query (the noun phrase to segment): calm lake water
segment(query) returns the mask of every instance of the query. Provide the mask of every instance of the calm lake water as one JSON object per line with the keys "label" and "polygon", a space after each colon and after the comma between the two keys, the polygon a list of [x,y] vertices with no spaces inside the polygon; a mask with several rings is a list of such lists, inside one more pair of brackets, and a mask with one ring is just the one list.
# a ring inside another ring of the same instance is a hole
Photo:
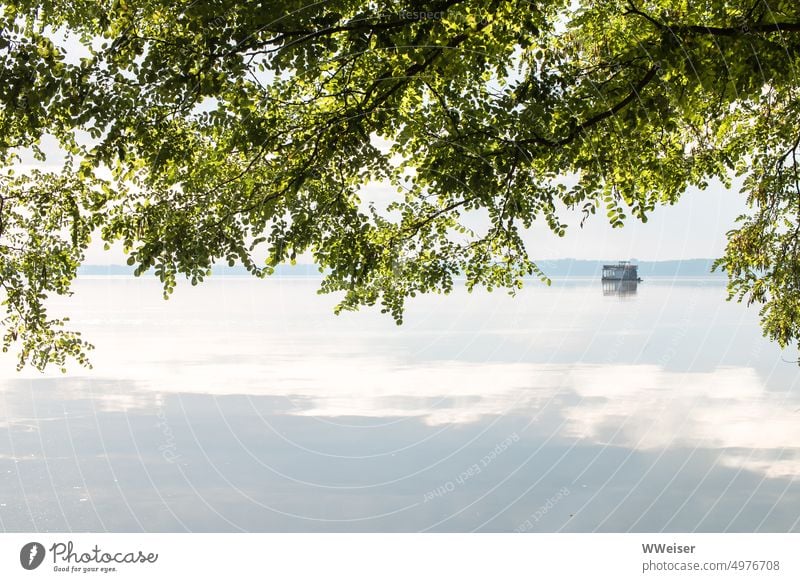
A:
{"label": "calm lake water", "polygon": [[559,280],[549,288],[533,282],[514,299],[500,293],[423,297],[412,301],[402,328],[375,310],[332,316],[333,298],[314,294],[318,281],[298,279],[261,280],[214,278],[198,288],[181,285],[170,302],[162,299],[155,279],[86,278],[76,282],[74,298],[54,303],[53,314],[66,312],[95,346],[92,370],[72,369],[67,373],[14,372],[10,357],[0,363],[0,530],[13,531],[608,531],[799,531],[800,524],[800,395],[796,357],[762,338],[755,310],[725,302],[725,286],[718,280],[648,280],[626,294],[605,293],[598,280]]}

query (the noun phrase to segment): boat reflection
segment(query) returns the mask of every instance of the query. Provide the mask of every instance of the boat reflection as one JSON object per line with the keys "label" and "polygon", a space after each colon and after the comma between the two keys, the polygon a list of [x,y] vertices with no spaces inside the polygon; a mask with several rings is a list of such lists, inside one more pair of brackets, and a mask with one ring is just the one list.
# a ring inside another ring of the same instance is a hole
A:
{"label": "boat reflection", "polygon": [[626,297],[636,295],[638,283],[636,280],[603,280],[602,283],[603,296],[615,296]]}

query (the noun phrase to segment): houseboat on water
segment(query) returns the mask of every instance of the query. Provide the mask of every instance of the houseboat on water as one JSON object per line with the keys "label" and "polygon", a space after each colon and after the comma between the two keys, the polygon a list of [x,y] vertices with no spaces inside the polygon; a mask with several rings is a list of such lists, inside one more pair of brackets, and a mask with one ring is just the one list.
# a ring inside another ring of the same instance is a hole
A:
{"label": "houseboat on water", "polygon": [[622,261],[615,264],[607,265],[603,265],[602,272],[602,281],[634,281],[638,282],[642,280],[638,276],[638,265],[631,264],[629,261]]}

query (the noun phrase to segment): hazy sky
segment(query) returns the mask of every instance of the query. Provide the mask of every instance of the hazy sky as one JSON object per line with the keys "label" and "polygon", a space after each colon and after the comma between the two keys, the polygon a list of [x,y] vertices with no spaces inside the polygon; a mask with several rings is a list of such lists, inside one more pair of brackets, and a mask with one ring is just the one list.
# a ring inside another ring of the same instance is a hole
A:
{"label": "hazy sky", "polygon": [[[611,229],[603,211],[591,217],[581,230],[579,223],[581,216],[579,212],[564,217],[570,225],[564,238],[555,237],[543,222],[535,226],[525,236],[531,258],[538,260],[564,258],[595,259],[621,259],[660,260],[702,258],[717,258],[723,254],[726,240],[725,233],[735,226],[735,217],[746,211],[745,199],[736,186],[728,191],[718,182],[703,191],[695,189],[687,191],[674,206],[656,208],[645,225],[629,216],[624,228]],[[119,244],[108,251],[104,251],[102,242],[96,239],[87,252],[86,264],[102,264],[125,263],[125,257]],[[363,199],[365,203],[371,201],[381,207],[397,196],[388,185],[374,184],[364,188]],[[49,158],[45,166],[55,169],[64,162],[52,140],[43,140],[43,147]],[[30,156],[24,155],[20,170],[24,170],[38,164]]]}
{"label": "hazy sky", "polygon": [[[544,223],[535,226],[525,237],[531,258],[536,259],[576,258],[583,259],[621,259],[660,260],[720,257],[724,251],[726,232],[734,226],[734,219],[746,210],[743,196],[737,189],[727,190],[717,183],[704,191],[694,190],[686,192],[675,206],[659,208],[649,216],[648,223],[642,224],[629,216],[624,228],[612,229],[607,223],[604,211],[590,218],[582,230],[579,226],[581,214],[576,212],[567,222],[570,226],[564,238],[555,237]],[[125,257],[119,245],[105,252],[101,241],[96,241],[87,252],[86,262],[90,264],[125,263]],[[363,201],[375,201],[380,208],[397,195],[384,185],[374,184],[365,189]],[[66,49],[69,61],[74,62],[89,53],[76,38],[66,37],[61,40],[53,38]],[[54,139],[44,138],[41,148],[48,153],[48,166],[59,167],[63,162]],[[28,155],[23,157],[23,169],[37,163]],[[378,148],[383,140],[375,137]],[[473,219],[466,223],[471,226],[476,223]]]}
{"label": "hazy sky", "polygon": [[726,232],[735,227],[735,218],[746,211],[745,196],[736,189],[728,190],[718,183],[702,191],[695,189],[686,192],[674,206],[657,208],[648,218],[648,223],[643,223],[629,216],[624,228],[611,229],[603,212],[591,217],[582,230],[576,221],[562,240],[545,232],[533,232],[530,237],[531,255],[537,258],[559,258],[563,257],[586,258],[621,259],[634,257],[643,260],[657,260],[703,258],[717,258],[723,254],[726,242]]}
{"label": "hazy sky", "polygon": [[[628,215],[625,227],[614,229],[608,224],[604,211],[592,216],[581,229],[579,225],[582,216],[579,211],[569,215],[567,234],[562,238],[555,236],[543,222],[535,226],[525,237],[530,256],[535,259],[577,258],[582,259],[620,259],[661,260],[703,258],[717,258],[723,254],[726,242],[725,233],[735,226],[735,218],[746,211],[745,198],[736,187],[729,191],[717,182],[703,191],[693,189],[686,192],[674,206],[661,207],[649,215],[647,223],[642,223]],[[376,185],[367,189],[365,197],[384,202],[389,195],[386,187]]]}
{"label": "hazy sky", "polygon": [[[624,228],[611,229],[603,212],[591,217],[581,230],[579,226],[580,214],[574,214],[565,237],[560,238],[551,233],[544,223],[535,226],[525,237],[531,257],[538,260],[565,258],[621,260],[633,258],[641,260],[663,260],[719,257],[723,254],[726,241],[725,233],[735,226],[734,218],[745,211],[744,195],[735,190],[727,190],[719,184],[715,184],[704,191],[690,190],[673,206],[657,208],[649,217],[648,222],[644,224],[629,216]],[[87,253],[87,264],[125,263],[125,258],[120,246],[104,252],[102,242],[95,241]],[[384,199],[390,194],[383,186],[376,185],[366,189],[365,198]]]}

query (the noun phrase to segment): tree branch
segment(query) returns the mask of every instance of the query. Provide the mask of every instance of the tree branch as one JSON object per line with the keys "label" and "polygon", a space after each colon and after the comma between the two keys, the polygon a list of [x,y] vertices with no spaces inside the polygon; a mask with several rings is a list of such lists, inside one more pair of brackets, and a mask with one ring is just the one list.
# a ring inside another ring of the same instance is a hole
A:
{"label": "tree branch", "polygon": [[[663,23],[638,9],[631,1],[628,8],[624,15],[635,15],[645,19],[661,30],[668,30],[676,36],[683,33],[733,37],[754,33],[794,32],[800,32],[800,22],[785,22],[765,23],[744,21],[741,25],[724,27],[701,25],[672,25]],[[752,15],[753,9],[748,12],[748,18]]]}
{"label": "tree branch", "polygon": [[567,144],[571,142],[583,132],[596,125],[603,120],[616,114],[632,102],[639,97],[640,92],[653,80],[660,68],[658,65],[653,65],[627,96],[612,107],[608,109],[590,117],[577,125],[564,137],[558,140],[550,139],[538,136],[515,142],[516,145],[527,145],[532,144],[549,146],[550,147],[559,147]]}

